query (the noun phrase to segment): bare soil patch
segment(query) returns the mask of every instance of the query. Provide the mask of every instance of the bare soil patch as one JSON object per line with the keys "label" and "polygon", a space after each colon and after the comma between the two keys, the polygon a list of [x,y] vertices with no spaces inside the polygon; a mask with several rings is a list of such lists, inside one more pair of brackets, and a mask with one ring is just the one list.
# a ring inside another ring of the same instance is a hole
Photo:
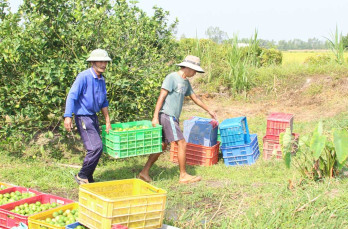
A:
{"label": "bare soil patch", "polygon": [[[265,88],[253,88],[248,94],[246,100],[236,100],[227,96],[226,94],[212,93],[214,94],[202,93],[197,93],[205,103],[216,112],[220,120],[231,117],[241,116],[241,115],[250,117],[262,115],[266,116],[271,112],[280,112],[291,113],[295,115],[297,121],[306,121],[317,120],[324,118],[332,117],[348,110],[348,77],[337,78],[327,75],[316,75],[314,76],[301,76],[297,82],[293,83],[278,85],[274,91],[266,93]],[[192,102],[188,100],[184,105],[186,109],[199,112],[201,109]]]}

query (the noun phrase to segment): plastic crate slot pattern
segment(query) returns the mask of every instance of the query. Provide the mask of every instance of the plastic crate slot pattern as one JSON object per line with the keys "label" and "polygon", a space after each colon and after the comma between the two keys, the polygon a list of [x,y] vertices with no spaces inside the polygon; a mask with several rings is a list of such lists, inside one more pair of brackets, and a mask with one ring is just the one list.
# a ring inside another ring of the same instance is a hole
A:
{"label": "plastic crate slot pattern", "polygon": [[166,192],[138,179],[127,179],[129,180],[124,180],[81,185],[79,195],[80,209],[79,222],[92,229],[109,228],[114,224],[121,224],[130,228],[148,228],[155,227],[160,228],[163,220],[166,198]]}
{"label": "plastic crate slot pattern", "polygon": [[250,144],[231,147],[221,147],[221,152],[222,150],[225,165],[230,166],[248,164],[253,164],[258,158],[260,153],[259,151],[259,147],[258,143],[257,136],[256,134],[252,134],[250,138],[252,140]]}
{"label": "plastic crate slot pattern", "polygon": [[241,145],[247,144],[251,142],[248,126],[247,122],[246,117],[239,117],[237,118],[233,118],[224,120],[219,126],[222,147],[227,147]]}
{"label": "plastic crate slot pattern", "polygon": [[[218,162],[218,158],[220,142],[219,142],[214,146],[212,147],[197,145],[191,143],[187,143],[186,152],[186,163],[190,165],[195,165],[210,166],[217,163]],[[178,163],[178,148],[177,143],[173,143],[171,144],[170,155],[170,160],[175,163]]]}

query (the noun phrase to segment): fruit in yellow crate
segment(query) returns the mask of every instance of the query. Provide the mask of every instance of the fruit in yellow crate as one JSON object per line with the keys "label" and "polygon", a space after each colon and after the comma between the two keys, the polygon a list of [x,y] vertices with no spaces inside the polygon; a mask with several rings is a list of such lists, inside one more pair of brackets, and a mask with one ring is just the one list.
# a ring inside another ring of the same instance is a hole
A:
{"label": "fruit in yellow crate", "polygon": [[53,212],[52,216],[54,217],[54,218],[58,216],[60,214],[57,212]]}
{"label": "fruit in yellow crate", "polygon": [[45,222],[52,225],[62,227],[66,226],[73,223],[77,222],[77,216],[78,210],[72,210],[68,209],[64,211],[60,209],[61,210],[54,211],[52,214],[52,218],[47,218],[43,221]]}

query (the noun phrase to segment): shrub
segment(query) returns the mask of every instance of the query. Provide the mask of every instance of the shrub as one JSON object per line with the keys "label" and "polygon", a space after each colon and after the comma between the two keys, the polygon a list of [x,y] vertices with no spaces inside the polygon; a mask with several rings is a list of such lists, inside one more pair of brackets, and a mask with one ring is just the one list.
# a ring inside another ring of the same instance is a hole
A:
{"label": "shrub", "polygon": [[330,56],[326,54],[317,54],[319,55],[311,56],[305,59],[304,63],[306,64],[313,65],[324,65],[330,63],[332,60]]}
{"label": "shrub", "polygon": [[283,57],[281,51],[274,49],[273,48],[269,49],[262,48],[262,51],[260,57],[260,65],[263,66],[277,65],[281,65],[282,63],[282,59]]}
{"label": "shrub", "polygon": [[346,162],[348,157],[348,131],[343,129],[336,129],[332,130],[333,136],[329,137],[323,134],[322,122],[320,122],[314,132],[308,136],[300,137],[297,151],[295,155],[292,154],[292,147],[294,143],[291,139],[290,129],[287,129],[286,132],[281,134],[280,141],[282,146],[282,150],[285,162],[288,168],[291,164],[294,166],[300,171],[303,176],[315,180],[327,177],[331,178],[338,175]]}

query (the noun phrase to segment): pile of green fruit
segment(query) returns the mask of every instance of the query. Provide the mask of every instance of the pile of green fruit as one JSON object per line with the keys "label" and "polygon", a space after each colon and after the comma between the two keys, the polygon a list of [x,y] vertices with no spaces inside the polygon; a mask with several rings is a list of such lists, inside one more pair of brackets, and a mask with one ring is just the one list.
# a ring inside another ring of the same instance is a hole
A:
{"label": "pile of green fruit", "polygon": [[50,209],[55,208],[62,205],[60,205],[56,203],[48,203],[44,204],[39,201],[35,202],[37,203],[30,203],[32,204],[25,203],[21,205],[16,206],[15,208],[11,210],[11,212],[16,213],[22,215],[28,216],[34,214]]}
{"label": "pile of green fruit", "polygon": [[3,190],[9,188],[6,186],[1,184],[0,186],[0,190]]}
{"label": "pile of green fruit", "polygon": [[[38,221],[44,222],[51,225],[59,227],[64,227],[70,224],[77,222],[78,216],[78,211],[77,209],[73,209],[73,210],[68,209],[64,211],[62,210],[58,210],[52,213],[52,216],[45,219],[42,219]],[[75,228],[83,229],[85,229],[87,228],[81,225],[80,225]],[[48,229],[48,228],[44,226],[40,226],[41,229]]]}
{"label": "pile of green fruit", "polygon": [[0,194],[0,205],[2,205],[13,202],[23,199],[35,196],[36,194],[28,192],[25,192],[21,193],[20,191],[17,191],[8,193],[2,194]]}
{"label": "pile of green fruit", "polygon": [[81,225],[79,225],[74,229],[87,229],[87,228]]}
{"label": "pile of green fruit", "polygon": [[121,128],[114,128],[113,130],[117,132],[127,131],[131,131],[143,129],[147,129],[150,127],[146,126],[132,126],[134,127],[123,128],[119,127]]}

